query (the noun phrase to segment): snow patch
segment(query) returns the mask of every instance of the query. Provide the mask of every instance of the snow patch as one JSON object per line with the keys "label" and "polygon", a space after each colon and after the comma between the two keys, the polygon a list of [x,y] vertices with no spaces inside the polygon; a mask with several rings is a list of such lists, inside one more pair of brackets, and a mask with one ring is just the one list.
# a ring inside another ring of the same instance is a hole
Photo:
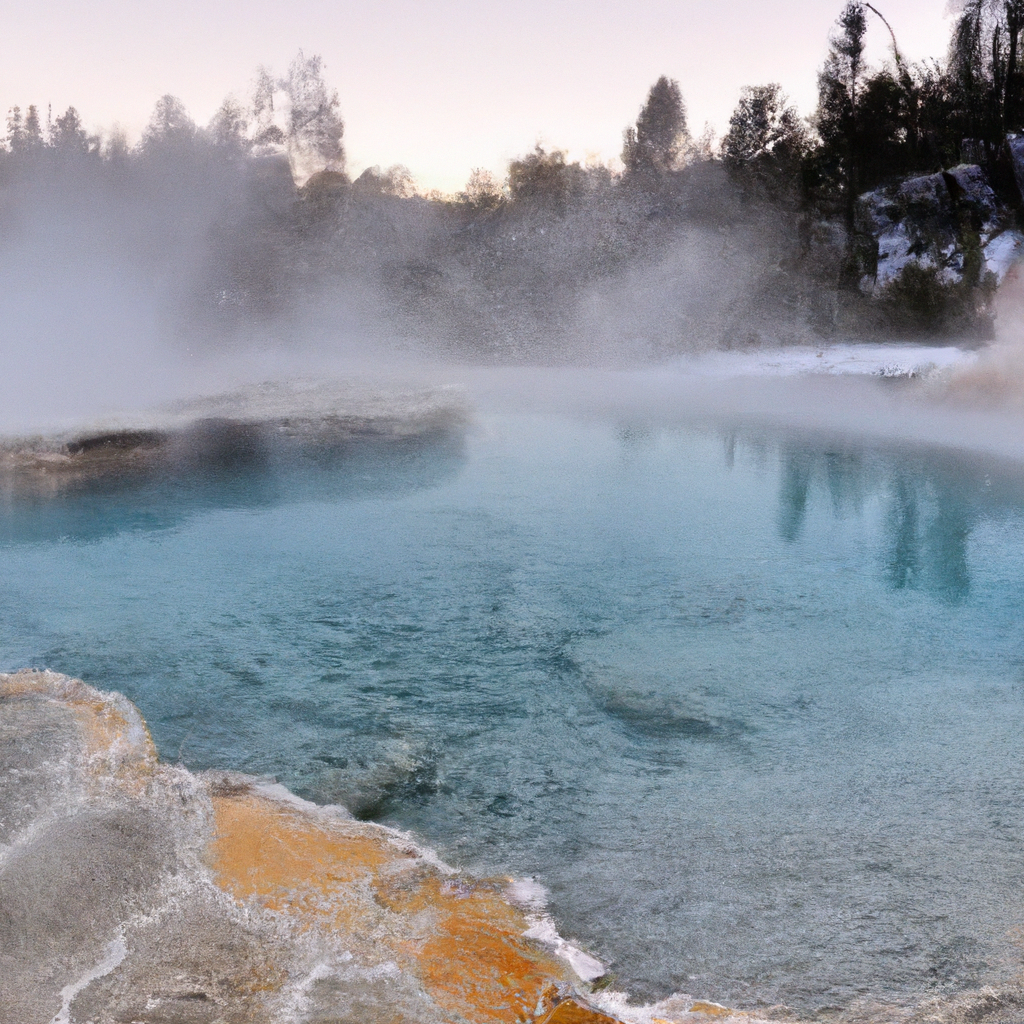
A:
{"label": "snow patch", "polygon": [[723,378],[751,376],[785,377],[815,374],[893,377],[920,377],[934,371],[970,365],[977,359],[977,353],[966,351],[955,346],[927,346],[908,344],[836,344],[820,347],[798,346],[742,352],[715,352],[685,359],[673,364],[677,369],[694,375]]}
{"label": "snow patch", "polygon": [[996,276],[997,282],[1001,284],[1012,267],[1024,257],[1024,234],[1016,230],[1006,230],[991,239],[983,248],[986,269]]}

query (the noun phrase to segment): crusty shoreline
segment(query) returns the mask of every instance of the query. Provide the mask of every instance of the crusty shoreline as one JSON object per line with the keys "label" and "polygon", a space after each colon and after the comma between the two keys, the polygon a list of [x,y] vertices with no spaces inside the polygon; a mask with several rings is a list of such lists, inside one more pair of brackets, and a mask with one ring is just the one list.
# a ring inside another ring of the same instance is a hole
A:
{"label": "crusty shoreline", "polygon": [[10,494],[58,494],[94,483],[141,481],[158,476],[230,469],[265,469],[301,460],[323,460],[342,455],[352,443],[412,441],[462,429],[468,417],[462,394],[452,388],[417,391],[383,391],[340,382],[267,383],[215,396],[178,403],[148,413],[114,417],[80,428],[35,435],[0,438],[0,491]]}
{"label": "crusty shoreline", "polygon": [[600,1022],[612,1019],[586,1005],[585,983],[567,961],[528,935],[535,922],[510,896],[508,879],[472,879],[442,864],[400,832],[351,819],[341,808],[317,808],[258,778],[222,773],[196,774],[160,763],[141,716],[126,699],[54,673],[25,671],[0,677],[0,753],[4,759],[0,851],[0,1018],[5,1024],[62,1021],[212,1021],[347,1020]]}

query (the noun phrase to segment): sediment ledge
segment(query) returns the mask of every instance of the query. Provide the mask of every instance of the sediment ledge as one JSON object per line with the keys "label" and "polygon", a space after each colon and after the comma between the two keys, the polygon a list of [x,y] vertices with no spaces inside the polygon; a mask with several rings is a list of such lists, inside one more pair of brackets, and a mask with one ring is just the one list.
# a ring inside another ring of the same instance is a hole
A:
{"label": "sediment ledge", "polygon": [[457,430],[466,422],[466,411],[461,395],[453,389],[384,390],[335,381],[294,381],[265,383],[206,398],[180,402],[146,413],[111,417],[84,427],[45,434],[0,438],[0,492],[46,495],[113,480],[128,482],[206,471],[267,469],[297,461],[331,461],[358,441],[401,442]]}

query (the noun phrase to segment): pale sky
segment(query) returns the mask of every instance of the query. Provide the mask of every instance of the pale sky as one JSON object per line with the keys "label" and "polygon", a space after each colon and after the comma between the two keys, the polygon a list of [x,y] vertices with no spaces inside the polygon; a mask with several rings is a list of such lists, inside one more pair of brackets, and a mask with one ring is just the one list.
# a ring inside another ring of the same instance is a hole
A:
{"label": "pale sky", "polygon": [[[694,135],[708,122],[723,133],[742,86],[779,81],[805,116],[815,107],[816,71],[825,55],[828,34],[844,0],[756,0],[742,3],[707,0],[553,0],[412,2],[408,0],[176,0],[17,0],[1,0],[0,15],[0,107],[52,104],[55,116],[74,103],[91,129],[108,128],[117,121],[136,138],[161,94],[180,96],[197,122],[206,123],[227,93],[245,98],[258,64],[281,75],[298,49],[323,56],[327,78],[340,94],[350,172],[371,165],[406,164],[421,187],[458,191],[474,167],[485,167],[501,178],[508,160],[531,149],[536,142],[567,150],[572,158],[617,156],[623,128],[633,122],[651,84],[663,73],[680,81]],[[875,0],[910,60],[944,56],[949,27],[944,0]],[[873,17],[868,26],[874,56],[884,58],[889,36]]]}

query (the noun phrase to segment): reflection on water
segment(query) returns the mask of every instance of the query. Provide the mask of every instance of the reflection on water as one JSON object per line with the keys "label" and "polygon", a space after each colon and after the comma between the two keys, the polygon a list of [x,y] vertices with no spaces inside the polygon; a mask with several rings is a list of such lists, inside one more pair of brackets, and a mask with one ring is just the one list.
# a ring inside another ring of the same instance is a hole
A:
{"label": "reflection on water", "polygon": [[902,589],[916,581],[920,565],[920,555],[918,509],[917,497],[908,481],[900,475],[896,482],[889,509],[887,532],[890,537],[890,548],[886,562],[886,573],[889,584],[896,589]]}
{"label": "reflection on water", "polygon": [[955,488],[945,481],[925,478],[917,480],[899,476],[895,482],[889,512],[888,530],[890,545],[886,560],[887,579],[893,588],[922,587],[949,601],[956,602],[965,599],[971,589],[966,546],[973,526],[982,514],[976,502],[970,500],[963,488]]}
{"label": "reflection on water", "polygon": [[806,510],[813,461],[809,453],[802,451],[786,453],[780,488],[780,509],[779,528],[781,537],[788,542],[795,541],[801,530]]}
{"label": "reflection on water", "polygon": [[94,541],[126,531],[164,530],[179,526],[197,514],[221,509],[258,510],[295,502],[344,500],[399,495],[437,485],[458,472],[466,454],[462,431],[439,431],[414,437],[393,439],[356,438],[340,449],[315,457],[269,460],[250,458],[236,447],[228,457],[144,476],[84,481],[50,494],[35,491],[0,493],[0,543],[41,543],[59,541]]}
{"label": "reflection on water", "polygon": [[[780,470],[778,527],[780,537],[789,544],[799,539],[812,489],[817,488],[828,495],[834,517],[859,517],[868,499],[880,497],[885,507],[880,556],[885,580],[893,590],[921,589],[953,604],[967,598],[971,585],[967,547],[975,525],[1021,507],[1024,491],[1017,474],[1004,469],[998,476],[1001,485],[993,488],[991,471],[971,465],[970,457],[904,452],[840,452],[805,440],[801,445],[783,444],[780,448]],[[730,445],[735,448],[736,435],[730,435]],[[726,457],[727,467],[735,456]]]}

